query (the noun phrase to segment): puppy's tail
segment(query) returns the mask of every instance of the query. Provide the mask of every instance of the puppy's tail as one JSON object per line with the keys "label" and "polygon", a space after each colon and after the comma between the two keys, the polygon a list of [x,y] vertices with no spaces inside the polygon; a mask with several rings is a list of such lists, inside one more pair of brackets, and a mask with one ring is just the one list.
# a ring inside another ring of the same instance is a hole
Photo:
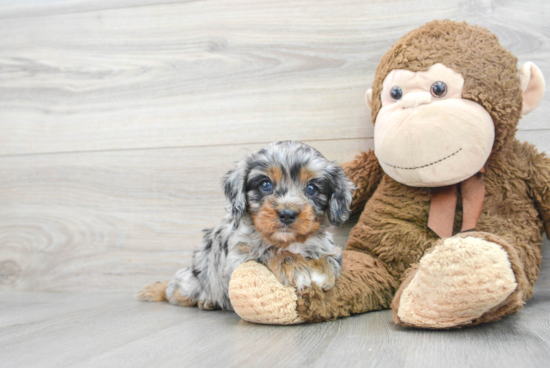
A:
{"label": "puppy's tail", "polygon": [[149,285],[142,289],[135,297],[139,300],[153,302],[169,301],[166,295],[166,291],[168,284],[167,280],[166,282],[158,282]]}

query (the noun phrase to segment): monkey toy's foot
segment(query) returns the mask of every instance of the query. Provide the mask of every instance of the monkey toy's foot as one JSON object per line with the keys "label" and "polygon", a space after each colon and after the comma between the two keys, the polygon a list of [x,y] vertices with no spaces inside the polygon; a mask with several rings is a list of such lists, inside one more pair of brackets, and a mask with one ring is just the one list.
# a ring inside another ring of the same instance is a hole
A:
{"label": "monkey toy's foot", "polygon": [[263,324],[278,324],[282,325],[303,323],[296,310],[297,302],[297,294],[293,287],[281,285],[281,283],[271,271],[264,266],[254,261],[250,261],[241,265],[233,272],[230,283],[229,290],[229,294],[233,308],[238,315],[246,321]]}
{"label": "monkey toy's foot", "polygon": [[404,281],[395,296],[392,305],[395,322],[401,325],[425,328],[442,329],[459,327],[497,320],[520,309],[524,303],[518,283],[524,284],[526,280],[518,266],[517,254],[513,248],[497,236],[479,232],[463,233],[441,241],[429,252],[422,257],[419,263],[408,270]]}

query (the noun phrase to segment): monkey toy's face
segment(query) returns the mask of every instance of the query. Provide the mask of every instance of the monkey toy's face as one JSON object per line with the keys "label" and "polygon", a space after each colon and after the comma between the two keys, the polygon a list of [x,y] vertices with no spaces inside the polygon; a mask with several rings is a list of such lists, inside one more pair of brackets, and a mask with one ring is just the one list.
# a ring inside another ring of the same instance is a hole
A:
{"label": "monkey toy's face", "polygon": [[374,137],[375,153],[384,171],[395,180],[409,186],[428,187],[451,185],[462,181],[472,176],[482,169],[491,152],[495,137],[495,129],[491,116],[482,106],[472,101],[462,98],[464,79],[462,75],[442,64],[434,64],[427,71],[417,72],[397,69],[390,72],[384,80],[381,95],[382,106],[376,118]]}

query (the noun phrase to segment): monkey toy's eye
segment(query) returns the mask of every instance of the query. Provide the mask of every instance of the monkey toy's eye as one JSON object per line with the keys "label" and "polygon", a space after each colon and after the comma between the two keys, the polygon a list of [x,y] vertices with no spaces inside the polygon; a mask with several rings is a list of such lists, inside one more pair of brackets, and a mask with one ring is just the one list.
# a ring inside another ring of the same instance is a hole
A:
{"label": "monkey toy's eye", "polygon": [[317,187],[312,184],[309,184],[306,189],[306,193],[311,196],[316,195],[318,191]]}
{"label": "monkey toy's eye", "polygon": [[272,183],[266,180],[267,181],[263,181],[260,185],[260,189],[264,192],[267,193],[271,191],[272,189]]}
{"label": "monkey toy's eye", "polygon": [[447,87],[445,83],[440,81],[438,81],[433,84],[431,88],[431,92],[434,97],[440,98],[445,96],[447,92]]}
{"label": "monkey toy's eye", "polygon": [[402,92],[401,88],[398,86],[393,86],[390,92],[392,99],[397,100],[401,99],[403,93]]}

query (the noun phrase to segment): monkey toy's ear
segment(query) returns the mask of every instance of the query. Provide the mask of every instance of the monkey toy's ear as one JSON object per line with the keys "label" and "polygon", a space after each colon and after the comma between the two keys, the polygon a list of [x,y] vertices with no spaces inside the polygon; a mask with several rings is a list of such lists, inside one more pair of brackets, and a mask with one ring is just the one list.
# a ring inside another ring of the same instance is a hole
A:
{"label": "monkey toy's ear", "polygon": [[545,82],[542,73],[538,67],[531,62],[527,62],[522,65],[519,71],[519,77],[523,100],[522,115],[525,115],[534,110],[541,102],[545,91]]}
{"label": "monkey toy's ear", "polygon": [[235,169],[229,171],[224,177],[222,183],[225,195],[230,204],[228,209],[235,221],[238,222],[244,214],[246,210],[246,190],[247,164],[245,159],[236,165]]}
{"label": "monkey toy's ear", "polygon": [[370,115],[372,112],[372,89],[368,89],[365,96],[366,105],[369,113]]}

